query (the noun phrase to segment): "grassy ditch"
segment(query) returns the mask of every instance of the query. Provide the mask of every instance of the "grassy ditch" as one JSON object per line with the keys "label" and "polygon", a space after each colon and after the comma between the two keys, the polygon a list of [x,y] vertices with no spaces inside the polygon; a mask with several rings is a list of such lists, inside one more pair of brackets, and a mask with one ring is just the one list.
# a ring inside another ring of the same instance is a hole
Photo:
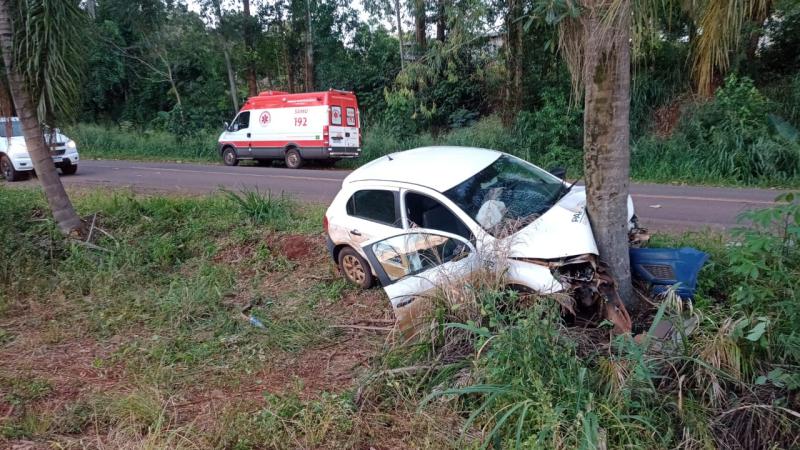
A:
{"label": "grassy ditch", "polygon": [[[800,212],[797,202],[751,216],[761,227],[734,237],[701,234],[655,238],[654,245],[693,245],[713,254],[703,273],[693,310],[666,301],[649,314],[672,319],[699,316],[699,330],[671,353],[654,352],[645,342],[614,338],[603,328],[589,332],[564,326],[553,298],[523,297],[503,290],[497,277],[482,277],[434,296],[435,312],[423,339],[406,345],[386,336],[393,317],[382,290],[354,291],[333,272],[320,235],[322,210],[263,193],[221,193],[207,197],[138,196],[125,192],[72,194],[79,211],[95,224],[93,246],[64,241],[55,230],[39,190],[0,188],[0,237],[0,447],[27,441],[67,448],[103,447],[114,448],[591,448],[796,448],[800,349],[795,330],[800,310],[798,297]],[[263,327],[253,326],[241,312],[247,305]]]}

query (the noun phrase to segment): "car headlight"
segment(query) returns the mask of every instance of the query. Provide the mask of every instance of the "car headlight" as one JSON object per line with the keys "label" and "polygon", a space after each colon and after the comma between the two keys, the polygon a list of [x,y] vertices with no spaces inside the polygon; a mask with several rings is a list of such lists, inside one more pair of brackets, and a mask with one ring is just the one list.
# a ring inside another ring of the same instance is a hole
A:
{"label": "car headlight", "polygon": [[74,140],[70,140],[66,143],[66,147],[69,149],[76,149],[77,147],[77,146]]}

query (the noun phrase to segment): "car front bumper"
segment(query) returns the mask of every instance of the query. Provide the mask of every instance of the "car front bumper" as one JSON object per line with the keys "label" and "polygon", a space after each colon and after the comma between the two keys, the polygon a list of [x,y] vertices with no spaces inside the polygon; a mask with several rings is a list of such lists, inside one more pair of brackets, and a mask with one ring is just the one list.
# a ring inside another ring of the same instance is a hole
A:
{"label": "car front bumper", "polygon": [[[13,166],[16,171],[30,171],[34,170],[34,166],[30,157],[27,155],[23,157],[10,157]],[[63,155],[53,155],[52,158],[57,167],[62,164],[77,164],[80,159],[79,154],[75,151],[66,153]]]}

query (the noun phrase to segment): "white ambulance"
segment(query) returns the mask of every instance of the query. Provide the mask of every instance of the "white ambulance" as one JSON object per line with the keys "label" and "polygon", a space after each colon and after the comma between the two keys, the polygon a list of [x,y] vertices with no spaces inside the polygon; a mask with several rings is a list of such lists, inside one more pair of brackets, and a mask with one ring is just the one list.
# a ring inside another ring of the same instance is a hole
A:
{"label": "white ambulance", "polygon": [[361,150],[360,121],[356,95],[351,92],[335,90],[323,92],[291,94],[279,91],[267,91],[248,99],[233,121],[220,136],[218,150],[225,165],[236,166],[240,160],[255,160],[260,162],[284,160],[288,168],[300,168],[307,161],[312,161],[325,165],[331,165],[339,159],[359,157]]}

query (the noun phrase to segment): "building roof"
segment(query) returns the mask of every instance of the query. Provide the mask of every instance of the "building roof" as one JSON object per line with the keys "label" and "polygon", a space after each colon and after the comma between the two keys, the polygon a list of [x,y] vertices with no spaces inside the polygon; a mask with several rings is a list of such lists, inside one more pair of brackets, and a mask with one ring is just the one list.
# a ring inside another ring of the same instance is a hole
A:
{"label": "building roof", "polygon": [[494,150],[466,147],[442,146],[424,147],[390,154],[374,160],[351,173],[343,182],[348,183],[376,180],[409,183],[427,187],[443,193],[488,166],[500,157],[502,153]]}

